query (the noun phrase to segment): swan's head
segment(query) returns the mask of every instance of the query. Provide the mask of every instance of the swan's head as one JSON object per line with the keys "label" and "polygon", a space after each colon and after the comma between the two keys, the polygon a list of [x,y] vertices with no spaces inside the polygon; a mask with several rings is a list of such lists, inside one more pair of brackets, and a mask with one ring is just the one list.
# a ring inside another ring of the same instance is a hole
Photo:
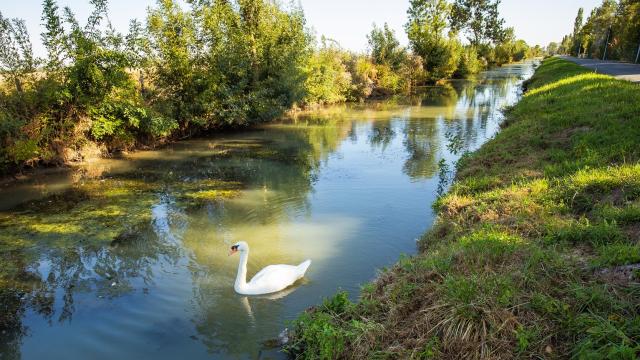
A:
{"label": "swan's head", "polygon": [[229,256],[230,256],[238,252],[247,252],[249,248],[248,244],[246,242],[242,241],[233,245],[230,249]]}

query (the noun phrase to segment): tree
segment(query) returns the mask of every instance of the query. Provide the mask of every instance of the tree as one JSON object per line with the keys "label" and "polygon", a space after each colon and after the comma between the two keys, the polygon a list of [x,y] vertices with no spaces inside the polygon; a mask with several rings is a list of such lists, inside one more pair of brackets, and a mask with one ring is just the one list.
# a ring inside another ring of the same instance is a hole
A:
{"label": "tree", "polygon": [[164,107],[164,111],[171,117],[178,120],[181,124],[185,128],[194,115],[200,115],[194,108],[199,93],[195,86],[195,80],[198,76],[192,55],[193,49],[196,45],[194,18],[187,12],[181,9],[175,0],[158,0],[157,7],[150,10],[148,17],[147,24],[154,54],[153,63],[155,85],[160,89],[158,96]]}
{"label": "tree", "polygon": [[420,56],[413,54],[408,54],[405,60],[401,69],[401,73],[403,77],[407,83],[407,91],[411,92],[419,84],[423,82],[426,76],[425,71],[423,65],[424,61]]}
{"label": "tree", "polygon": [[582,41],[581,36],[581,32],[583,25],[584,9],[579,7],[578,13],[575,19],[574,24],[574,29],[572,34],[573,40],[573,48],[571,52],[573,53],[573,50],[575,50],[577,55],[579,56],[581,52]]}
{"label": "tree", "polygon": [[403,60],[404,52],[395,36],[394,31],[390,29],[386,22],[383,27],[379,29],[374,23],[372,31],[367,35],[368,43],[371,52],[371,56],[375,64],[381,64],[390,66],[393,70],[398,70]]}
{"label": "tree", "polygon": [[514,28],[506,28],[505,33],[504,40],[495,46],[492,62],[499,65],[516,61],[520,61],[528,57],[530,48],[525,41],[516,39]]}
{"label": "tree", "polygon": [[565,35],[562,40],[560,44],[559,51],[558,49],[559,54],[571,54],[572,48],[572,37],[569,35]]}
{"label": "tree", "polygon": [[479,55],[476,48],[471,45],[465,47],[460,57],[458,67],[454,75],[457,78],[465,78],[471,75],[476,74],[482,70],[483,65],[479,58]]}
{"label": "tree", "polygon": [[451,77],[455,72],[457,68],[462,49],[455,32],[444,35],[448,25],[448,20],[451,8],[447,0],[411,0],[408,12],[408,22],[405,26],[412,51],[424,59],[424,66],[430,80],[435,81]]}
{"label": "tree", "polygon": [[35,72],[36,62],[33,55],[31,44],[24,20],[4,18],[0,12],[0,72],[3,76],[7,76],[15,85],[17,93],[23,93],[23,78],[27,75]]}
{"label": "tree", "polygon": [[640,44],[640,0],[622,0],[620,3],[620,15],[616,17],[616,23],[614,26],[614,33],[616,37],[612,54],[616,57],[623,60],[632,61],[637,61],[638,47]]}
{"label": "tree", "polygon": [[156,81],[164,91],[158,95],[166,110],[170,109],[186,130],[211,128],[222,125],[243,125],[274,118],[282,113],[304,97],[304,66],[309,57],[309,37],[306,31],[304,13],[298,8],[283,9],[275,2],[267,0],[191,0],[192,11],[183,11],[175,0],[160,0],[156,9],[151,9],[148,25],[154,56],[153,67]]}
{"label": "tree", "polygon": [[310,37],[306,31],[304,14],[300,8],[294,7],[285,9],[273,2],[264,0],[246,0],[235,2],[218,0],[205,11],[206,18],[202,31],[207,35],[206,48],[211,49],[206,58],[214,64],[211,81],[215,82],[221,103],[219,109],[213,109],[217,117],[238,124],[242,124],[269,119],[280,115],[296,102],[301,101],[305,94],[305,68],[310,56]]}
{"label": "tree", "polygon": [[42,19],[45,30],[41,35],[42,42],[47,50],[47,54],[48,56],[46,65],[49,72],[58,72],[62,70],[63,56],[66,44],[66,39],[61,19],[58,13],[58,7],[55,0],[44,0],[43,7]]}
{"label": "tree", "polygon": [[351,74],[347,71],[345,58],[347,54],[341,49],[338,43],[323,36],[321,40],[321,44],[319,48],[311,57],[307,67],[307,73],[306,88],[307,90],[306,101],[311,104],[332,104],[345,101],[351,90],[352,79]]}
{"label": "tree", "polygon": [[450,13],[451,28],[456,31],[461,31],[465,32],[470,43],[475,46],[479,46],[491,42],[495,44],[504,40],[504,20],[500,17],[498,8],[501,0],[455,0]]}
{"label": "tree", "polygon": [[141,23],[134,19],[130,21],[129,30],[128,34],[126,36],[126,49],[128,60],[132,67],[138,70],[139,74],[139,85],[141,94],[145,95],[145,73],[150,62],[151,44],[144,28]]}
{"label": "tree", "polygon": [[578,35],[583,25],[584,17],[584,10],[581,6],[581,8],[579,8],[578,13],[575,19],[574,23],[574,27],[573,34],[574,36]]}

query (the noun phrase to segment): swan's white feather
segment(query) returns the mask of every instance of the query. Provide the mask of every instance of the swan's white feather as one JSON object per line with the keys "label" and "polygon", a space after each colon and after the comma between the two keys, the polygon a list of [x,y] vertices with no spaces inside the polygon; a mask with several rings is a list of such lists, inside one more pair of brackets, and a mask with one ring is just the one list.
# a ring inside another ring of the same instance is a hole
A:
{"label": "swan's white feather", "polygon": [[259,272],[249,281],[247,285],[251,286],[267,288],[274,288],[280,286],[288,286],[290,285],[301,277],[301,275],[297,266],[285,265],[271,265],[266,267]]}
{"label": "swan's white feather", "polygon": [[306,260],[306,261],[297,266],[287,265],[270,265],[266,267],[260,271],[253,277],[249,283],[257,283],[261,282],[263,277],[275,278],[277,280],[285,278],[293,277],[298,276],[296,280],[302,278],[311,264],[311,260]]}
{"label": "swan's white feather", "polygon": [[255,275],[249,282],[245,282],[244,277],[246,273],[246,265],[248,254],[248,244],[241,242],[238,245],[243,253],[241,256],[240,266],[235,287],[236,292],[243,295],[261,295],[275,293],[283,290],[290,286],[303,277],[311,263],[310,259],[296,266],[290,265],[270,265],[264,268]]}
{"label": "swan's white feather", "polygon": [[303,277],[311,262],[308,260],[298,266],[286,265],[271,265],[266,267],[256,274],[244,287],[244,289],[236,289],[244,295],[258,295],[274,293],[285,289]]}

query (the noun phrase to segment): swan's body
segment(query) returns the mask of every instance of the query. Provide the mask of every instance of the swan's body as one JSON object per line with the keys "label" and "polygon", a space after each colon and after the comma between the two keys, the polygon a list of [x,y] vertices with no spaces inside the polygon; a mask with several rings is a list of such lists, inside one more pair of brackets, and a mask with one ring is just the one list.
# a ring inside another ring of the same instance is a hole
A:
{"label": "swan's body", "polygon": [[240,252],[240,260],[236,280],[234,286],[236,292],[243,295],[261,295],[274,293],[285,289],[303,277],[311,263],[311,260],[307,260],[299,265],[295,266],[291,265],[271,265],[266,267],[256,274],[248,283],[246,282],[249,247],[247,243],[243,242],[239,242],[231,248],[231,253]]}

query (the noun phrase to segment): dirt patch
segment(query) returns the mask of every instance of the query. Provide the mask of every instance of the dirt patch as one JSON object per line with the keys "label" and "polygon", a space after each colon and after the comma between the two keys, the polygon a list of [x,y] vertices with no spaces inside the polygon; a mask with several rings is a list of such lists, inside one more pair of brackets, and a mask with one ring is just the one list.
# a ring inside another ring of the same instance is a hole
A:
{"label": "dirt patch", "polygon": [[606,282],[611,283],[622,285],[628,285],[631,283],[638,283],[640,280],[640,264],[631,264],[633,265],[620,266],[612,268],[603,269],[598,272],[598,275],[603,278]]}
{"label": "dirt patch", "polygon": [[560,139],[569,139],[574,136],[574,135],[591,131],[593,129],[589,126],[582,126],[580,127],[573,128],[562,130],[564,131],[559,132],[557,138]]}
{"label": "dirt patch", "polygon": [[640,224],[632,224],[634,225],[625,226],[623,230],[630,240],[636,243],[636,244],[640,244]]}

